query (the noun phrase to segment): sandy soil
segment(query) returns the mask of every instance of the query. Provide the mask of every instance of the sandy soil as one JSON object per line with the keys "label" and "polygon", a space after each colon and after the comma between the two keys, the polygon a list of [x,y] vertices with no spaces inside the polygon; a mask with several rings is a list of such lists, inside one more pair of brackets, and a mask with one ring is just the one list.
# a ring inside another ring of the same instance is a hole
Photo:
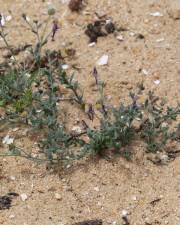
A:
{"label": "sandy soil", "polygon": [[[37,165],[24,159],[0,158],[0,195],[4,195],[9,192],[25,193],[28,197],[26,201],[22,201],[20,197],[15,198],[10,210],[0,210],[0,224],[7,225],[68,225],[88,219],[102,219],[104,224],[123,224],[122,217],[122,210],[127,210],[130,225],[150,225],[161,224],[180,225],[180,158],[176,158],[173,162],[163,166],[157,166],[148,161],[143,153],[144,146],[138,143],[133,146],[135,155],[131,163],[119,158],[110,163],[105,160],[83,162],[70,168],[63,172],[57,173],[46,170],[45,165]],[[133,89],[139,82],[143,81],[147,91],[151,89],[158,95],[164,96],[172,106],[180,99],[180,91],[179,44],[180,20],[175,20],[172,15],[177,9],[170,13],[172,5],[168,0],[138,0],[134,1],[126,0],[89,0],[84,10],[80,14],[70,12],[66,4],[59,0],[52,1],[57,10],[56,16],[62,23],[61,28],[58,32],[55,41],[48,44],[48,48],[55,49],[61,49],[66,45],[76,49],[76,57],[66,62],[70,67],[69,72],[73,71],[72,66],[77,64],[81,69],[75,72],[76,77],[84,89],[86,98],[89,102],[93,102],[97,95],[93,91],[92,85],[93,79],[91,75],[92,68],[96,65],[97,60],[105,53],[109,56],[108,66],[97,67],[102,80],[106,82],[106,93],[112,104],[116,105],[127,100],[129,90]],[[46,18],[48,1],[26,0],[0,0],[2,13],[7,16],[12,14],[12,20],[7,23],[8,39],[14,46],[24,42],[34,43],[34,38],[22,21],[21,14],[26,13],[31,20]],[[118,41],[113,34],[103,38],[99,38],[97,44],[93,47],[88,47],[88,39],[84,32],[85,26],[96,19],[95,12],[101,14],[105,13],[108,17],[112,18],[115,23],[129,30],[121,33],[124,39],[123,41]],[[14,132],[17,142],[27,148],[35,148],[35,139]],[[77,119],[79,111],[68,114],[73,119]],[[149,15],[155,12],[160,12],[163,16],[157,17]],[[1,138],[6,133],[14,131],[9,128],[0,134]],[[146,37],[142,39],[135,38],[140,33]],[[0,143],[0,152],[4,151],[5,147]],[[160,80],[160,85],[155,85],[154,80]],[[143,71],[148,71],[146,76]],[[21,127],[19,132],[24,132]],[[4,43],[0,41],[0,47]],[[179,0],[174,0],[175,4]]]}

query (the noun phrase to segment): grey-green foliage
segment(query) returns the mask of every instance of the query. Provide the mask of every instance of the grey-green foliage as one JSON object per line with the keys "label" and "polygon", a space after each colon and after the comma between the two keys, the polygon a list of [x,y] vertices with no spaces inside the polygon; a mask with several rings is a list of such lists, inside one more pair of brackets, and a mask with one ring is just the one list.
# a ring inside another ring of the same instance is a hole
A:
{"label": "grey-green foliage", "polygon": [[175,108],[166,107],[163,105],[156,105],[156,101],[160,100],[154,96],[152,92],[149,92],[148,98],[142,108],[148,115],[148,116],[145,122],[142,127],[141,132],[141,136],[145,141],[147,145],[147,150],[151,152],[154,152],[161,151],[163,147],[167,144],[167,142],[177,135],[178,129],[174,132],[171,132],[169,122],[170,124],[173,120],[176,121],[178,115],[180,115],[180,109],[179,105]]}
{"label": "grey-green foliage", "polygon": [[20,71],[12,70],[5,74],[1,76],[0,77],[0,101],[3,101],[5,105],[6,104],[9,103],[14,102],[21,97],[26,90],[30,87],[31,83],[31,79],[26,76],[24,72]]}
{"label": "grey-green foliage", "polygon": [[121,105],[118,109],[114,108],[112,110],[113,114],[113,118],[109,119],[106,117],[101,120],[99,130],[88,130],[87,134],[89,138],[89,143],[85,145],[85,150],[90,152],[94,154],[98,154],[102,155],[103,150],[108,149],[121,149],[121,147],[124,147],[130,144],[134,137],[135,131],[132,125],[133,119],[134,121],[139,114],[138,110],[133,108],[132,106],[127,106]]}

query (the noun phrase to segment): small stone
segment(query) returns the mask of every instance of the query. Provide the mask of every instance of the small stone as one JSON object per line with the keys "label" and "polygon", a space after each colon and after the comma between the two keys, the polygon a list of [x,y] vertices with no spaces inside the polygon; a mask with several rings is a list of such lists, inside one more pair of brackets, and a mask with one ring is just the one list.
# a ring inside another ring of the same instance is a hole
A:
{"label": "small stone", "polygon": [[15,181],[16,180],[15,176],[10,176],[10,178],[9,176],[10,180]]}
{"label": "small stone", "polygon": [[8,217],[11,219],[15,218],[15,215],[12,214]]}
{"label": "small stone", "polygon": [[58,200],[62,200],[62,197],[59,193],[55,193],[55,198]]}
{"label": "small stone", "polygon": [[161,164],[165,164],[164,165],[168,163],[169,162],[169,158],[168,155],[164,154],[162,155],[160,155],[159,158],[161,160]]}
{"label": "small stone", "polygon": [[136,196],[132,196],[132,200],[135,201],[137,201],[137,197]]}
{"label": "small stone", "polygon": [[87,46],[92,47],[96,45],[96,43],[94,42],[92,42]]}
{"label": "small stone", "polygon": [[164,122],[161,124],[162,129],[163,128],[164,128],[168,127],[168,123]]}
{"label": "small stone", "polygon": [[69,4],[70,0],[61,0],[61,3],[64,4]]}
{"label": "small stone", "polygon": [[97,62],[97,64],[101,66],[109,64],[108,63],[108,59],[109,59],[108,55],[103,55]]}
{"label": "small stone", "polygon": [[124,40],[124,37],[122,35],[118,35],[116,38],[117,40],[122,41]]}
{"label": "small stone", "polygon": [[156,80],[155,79],[154,84],[159,85],[160,84],[160,80]]}
{"label": "small stone", "polygon": [[13,128],[12,131],[15,132],[19,130],[19,128],[17,127],[15,128]]}
{"label": "small stone", "polygon": [[145,75],[148,75],[149,73],[146,69],[142,69],[142,73]]}
{"label": "small stone", "polygon": [[158,12],[154,12],[150,13],[151,16],[158,17],[162,17],[163,15],[163,14],[157,11]]}
{"label": "small stone", "polygon": [[156,42],[159,43],[164,41],[166,39],[162,38],[159,38],[161,39],[157,39]]}
{"label": "small stone", "polygon": [[134,32],[130,32],[129,35],[133,37],[134,35],[135,37],[135,33]]}
{"label": "small stone", "polygon": [[24,193],[20,195],[22,201],[26,201],[28,198],[28,196]]}
{"label": "small stone", "polygon": [[71,166],[72,165],[67,165],[66,167],[68,170]]}
{"label": "small stone", "polygon": [[99,192],[99,187],[94,187],[94,190],[98,192]]}
{"label": "small stone", "polygon": [[66,70],[70,67],[66,64],[64,64],[63,66],[62,64],[62,69],[65,70]]}
{"label": "small stone", "polygon": [[122,210],[122,217],[127,217],[128,213],[128,211],[126,210]]}

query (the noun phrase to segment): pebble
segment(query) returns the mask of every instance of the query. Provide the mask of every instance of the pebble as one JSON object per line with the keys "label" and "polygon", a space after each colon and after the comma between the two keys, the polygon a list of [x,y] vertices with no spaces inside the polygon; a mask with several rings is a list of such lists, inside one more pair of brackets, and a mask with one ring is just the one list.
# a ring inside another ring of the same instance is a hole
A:
{"label": "pebble", "polygon": [[115,38],[119,41],[123,41],[124,39],[125,38],[121,35],[119,35]]}
{"label": "pebble", "polygon": [[62,69],[65,70],[66,70],[70,67],[66,64],[64,64],[63,66],[62,64]]}
{"label": "pebble", "polygon": [[96,45],[96,43],[94,42],[92,42],[87,46],[92,47]]}
{"label": "pebble", "polygon": [[122,217],[127,217],[128,213],[128,211],[126,210],[122,210]]}
{"label": "pebble", "polygon": [[62,200],[62,197],[59,193],[55,193],[55,198],[58,200]]}
{"label": "pebble", "polygon": [[15,181],[17,179],[15,178],[17,177],[13,176],[8,177],[11,179],[9,180]]}
{"label": "pebble", "polygon": [[15,218],[15,215],[12,214],[8,217],[11,219]]}
{"label": "pebble", "polygon": [[130,32],[129,35],[133,37],[134,35],[135,37],[135,33],[134,32]]}
{"label": "pebble", "polygon": [[117,225],[117,221],[113,221],[112,224],[113,225]]}
{"label": "pebble", "polygon": [[19,128],[17,127],[15,128],[13,128],[12,131],[15,132],[19,130]]}
{"label": "pebble", "polygon": [[168,123],[164,122],[161,124],[162,129],[163,128],[164,128],[168,127]]}
{"label": "pebble", "polygon": [[158,12],[154,12],[150,13],[151,16],[158,17],[162,17],[163,15],[163,14],[157,11]]}
{"label": "pebble", "polygon": [[67,165],[66,167],[68,170],[71,166],[72,165]]}
{"label": "pebble", "polygon": [[146,69],[142,69],[142,73],[145,75],[148,75],[149,73]]}
{"label": "pebble", "polygon": [[28,197],[25,193],[24,193],[20,195],[22,201],[26,201]]}
{"label": "pebble", "polygon": [[132,196],[132,200],[135,201],[137,201],[137,197],[136,196]]}
{"label": "pebble", "polygon": [[94,187],[94,190],[98,192],[99,192],[99,187]]}
{"label": "pebble", "polygon": [[109,64],[108,63],[108,59],[109,59],[108,55],[103,55],[97,62],[97,64],[101,66]]}
{"label": "pebble", "polygon": [[169,159],[168,155],[164,154],[162,155],[160,155],[159,158],[161,160],[161,164],[167,164],[169,160]]}
{"label": "pebble", "polygon": [[166,39],[163,38],[158,39],[156,41],[157,43],[162,42]]}
{"label": "pebble", "polygon": [[159,85],[160,84],[160,80],[156,80],[155,79],[154,84]]}
{"label": "pebble", "polygon": [[69,4],[70,0],[61,0],[61,3],[64,4]]}

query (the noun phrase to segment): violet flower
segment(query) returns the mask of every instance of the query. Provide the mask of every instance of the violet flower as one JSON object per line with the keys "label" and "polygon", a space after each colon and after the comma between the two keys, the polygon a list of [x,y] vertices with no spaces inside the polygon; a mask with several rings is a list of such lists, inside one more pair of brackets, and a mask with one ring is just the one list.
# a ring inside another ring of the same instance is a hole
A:
{"label": "violet flower", "polygon": [[87,112],[89,119],[93,121],[94,120],[94,116],[95,112],[94,113],[93,105],[91,104],[89,104],[88,112]]}
{"label": "violet flower", "polygon": [[101,109],[99,111],[105,116],[107,116],[107,112],[106,107],[103,101],[102,100],[100,101]]}
{"label": "violet flower", "polygon": [[134,95],[136,94],[130,93],[130,96],[132,100],[132,105],[131,106],[133,110],[134,108],[134,110],[138,108],[137,103],[137,96]]}
{"label": "violet flower", "polygon": [[54,20],[52,26],[52,41],[54,41],[54,38],[56,33],[59,28],[58,29],[58,24],[56,20]]}
{"label": "violet flower", "polygon": [[96,85],[98,85],[98,72],[96,68],[95,66],[92,73],[95,79]]}

